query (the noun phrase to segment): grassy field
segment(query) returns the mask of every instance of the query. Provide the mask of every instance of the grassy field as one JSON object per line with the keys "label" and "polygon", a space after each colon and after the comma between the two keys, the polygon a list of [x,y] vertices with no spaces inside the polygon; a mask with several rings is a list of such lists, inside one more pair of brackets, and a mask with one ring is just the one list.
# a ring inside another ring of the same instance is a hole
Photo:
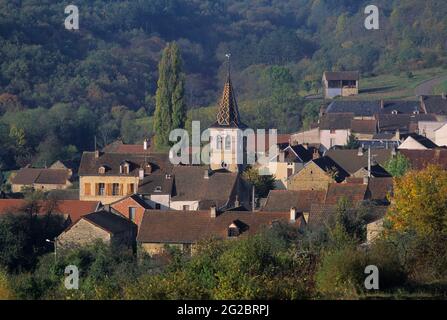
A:
{"label": "grassy field", "polygon": [[407,100],[417,99],[415,92],[415,88],[424,81],[440,76],[447,75],[447,70],[440,68],[431,68],[433,69],[428,69],[413,71],[411,77],[405,72],[398,74],[379,75],[375,77],[365,78],[360,80],[360,94],[349,99],[378,99],[382,98],[389,99],[409,99]]}
{"label": "grassy field", "polygon": [[447,93],[447,81],[445,81],[440,84],[441,85],[436,86],[434,90],[434,94],[438,94],[439,95],[443,93]]}

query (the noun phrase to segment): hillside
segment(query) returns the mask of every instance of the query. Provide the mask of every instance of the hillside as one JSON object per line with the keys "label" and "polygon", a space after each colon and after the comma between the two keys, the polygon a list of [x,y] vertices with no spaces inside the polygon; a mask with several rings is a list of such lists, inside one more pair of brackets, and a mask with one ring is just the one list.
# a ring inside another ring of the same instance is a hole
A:
{"label": "hillside", "polygon": [[197,0],[77,1],[80,13],[80,30],[72,33],[64,29],[64,11],[67,1],[3,0],[0,4],[0,139],[5,146],[0,155],[2,166],[8,168],[32,162],[40,165],[58,159],[77,160],[82,150],[92,149],[95,134],[99,144],[104,145],[120,136],[127,142],[139,141],[153,130],[146,125],[154,110],[158,59],[166,43],[174,40],[180,45],[186,74],[186,98],[189,109],[213,105],[219,96],[224,72],[224,53],[232,52],[233,76],[246,121],[253,126],[279,127],[282,131],[296,130],[308,121],[308,114],[315,112],[297,94],[318,87],[322,70],[360,70],[363,76],[377,76],[385,73],[404,74],[422,69],[446,65],[445,41],[447,34],[446,1],[386,0],[375,1],[381,10],[380,31],[369,31],[363,28],[365,0]]}

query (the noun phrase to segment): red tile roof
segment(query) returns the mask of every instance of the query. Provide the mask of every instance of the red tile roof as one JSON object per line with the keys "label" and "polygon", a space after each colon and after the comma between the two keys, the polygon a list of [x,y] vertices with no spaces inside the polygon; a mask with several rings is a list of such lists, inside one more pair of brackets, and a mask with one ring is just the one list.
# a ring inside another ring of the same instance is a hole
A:
{"label": "red tile roof", "polygon": [[333,183],[329,185],[326,197],[326,205],[336,205],[341,197],[345,197],[353,203],[357,203],[362,201],[366,199],[367,186],[366,184],[344,183]]}
{"label": "red tile roof", "polygon": [[[49,212],[54,213],[66,215],[70,217],[71,224],[75,222],[85,215],[96,211],[100,203],[96,201],[64,200],[52,201],[48,200],[46,201],[39,201],[38,204],[40,206],[39,210],[39,214],[45,214]],[[0,199],[0,214],[14,213],[18,213],[22,211],[28,205],[28,201],[24,199]]]}
{"label": "red tile roof", "polygon": [[[270,225],[276,221],[289,222],[290,217],[289,212],[230,212],[230,211],[218,214],[216,218],[212,218],[209,210],[205,211],[171,211],[147,210],[145,214],[139,231],[137,241],[144,243],[193,243],[210,238],[226,239],[228,235],[228,227],[233,224],[237,225],[241,232],[241,236],[255,233]],[[300,227],[301,220],[298,216],[294,226]]]}

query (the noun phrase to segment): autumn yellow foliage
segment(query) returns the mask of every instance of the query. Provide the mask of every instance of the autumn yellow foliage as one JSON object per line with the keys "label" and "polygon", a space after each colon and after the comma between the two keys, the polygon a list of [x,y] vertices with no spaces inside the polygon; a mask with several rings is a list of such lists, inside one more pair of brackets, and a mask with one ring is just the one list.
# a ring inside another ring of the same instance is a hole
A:
{"label": "autumn yellow foliage", "polygon": [[6,273],[1,270],[0,271],[0,300],[8,300],[13,298],[11,291],[9,287],[8,281]]}
{"label": "autumn yellow foliage", "polygon": [[401,178],[396,178],[394,185],[394,194],[391,202],[391,206],[386,219],[390,222],[391,229],[399,232],[406,231],[414,231],[420,235],[447,235],[447,171],[443,170],[438,166],[430,165],[426,169],[419,171],[410,171]]}

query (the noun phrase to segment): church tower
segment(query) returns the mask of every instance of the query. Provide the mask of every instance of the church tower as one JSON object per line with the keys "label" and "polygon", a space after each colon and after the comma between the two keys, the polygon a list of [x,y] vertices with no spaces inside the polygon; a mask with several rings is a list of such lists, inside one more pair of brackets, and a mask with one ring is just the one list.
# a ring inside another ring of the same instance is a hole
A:
{"label": "church tower", "polygon": [[241,172],[243,168],[244,151],[245,149],[241,133],[246,127],[241,121],[234,90],[231,82],[229,54],[227,54],[228,62],[228,72],[227,79],[224,86],[222,96],[218,108],[216,122],[209,128],[210,136],[210,168],[213,170],[225,169],[232,172]]}

